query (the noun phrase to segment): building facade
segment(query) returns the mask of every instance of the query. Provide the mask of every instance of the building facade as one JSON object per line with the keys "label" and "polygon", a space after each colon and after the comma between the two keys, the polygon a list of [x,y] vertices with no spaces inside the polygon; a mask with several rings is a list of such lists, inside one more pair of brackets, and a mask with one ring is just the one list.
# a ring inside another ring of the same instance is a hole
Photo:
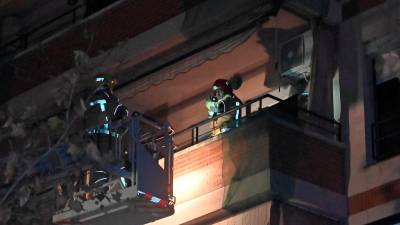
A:
{"label": "building facade", "polygon": [[[65,129],[79,129],[79,122],[70,126],[73,115],[79,115],[82,99],[95,75],[101,73],[119,81],[115,93],[130,112],[137,112],[170,124],[174,130],[173,139],[175,147],[173,188],[175,199],[175,214],[149,223],[156,225],[174,224],[301,225],[325,225],[400,224],[400,157],[399,111],[400,83],[399,35],[400,31],[400,3],[396,0],[312,1],[216,0],[135,0],[106,1],[102,7],[78,1],[68,8],[61,3],[39,8],[33,6],[26,9],[4,6],[0,85],[1,89],[0,142],[3,171],[8,171],[13,156],[31,160],[35,157],[35,149],[57,141]],[[208,118],[204,103],[215,79],[228,79],[234,75],[240,76],[244,84],[234,93],[242,100],[240,126],[217,136],[211,135],[213,120]],[[25,27],[36,27],[27,20],[37,14],[49,13],[54,8],[62,8],[66,14],[34,32],[24,32]],[[14,167],[14,176],[3,174],[2,183],[9,179],[14,183],[20,173],[29,163],[21,163]],[[50,214],[44,209],[40,209],[34,216]],[[27,201],[38,201],[41,195],[37,193]],[[13,17],[18,10],[25,13],[26,17]],[[16,32],[4,32],[8,25],[15,28]],[[73,19],[72,26],[67,20],[70,15]],[[56,26],[62,27],[51,31]]]}

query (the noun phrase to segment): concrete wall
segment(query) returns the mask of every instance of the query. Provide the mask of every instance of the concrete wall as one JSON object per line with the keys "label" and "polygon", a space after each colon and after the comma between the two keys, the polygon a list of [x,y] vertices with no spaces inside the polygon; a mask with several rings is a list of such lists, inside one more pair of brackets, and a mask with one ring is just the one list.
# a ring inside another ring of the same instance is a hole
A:
{"label": "concrete wall", "polygon": [[345,128],[348,135],[349,157],[349,184],[348,188],[350,224],[365,224],[396,213],[400,212],[398,197],[400,197],[398,180],[400,179],[400,157],[396,156],[382,162],[375,162],[372,157],[372,141],[371,126],[374,121],[373,89],[374,85],[372,78],[373,74],[371,60],[372,53],[368,52],[372,43],[394,32],[398,27],[395,23],[399,9],[398,1],[385,1],[387,2],[345,22],[340,27],[340,69],[342,109],[342,123],[347,124]]}

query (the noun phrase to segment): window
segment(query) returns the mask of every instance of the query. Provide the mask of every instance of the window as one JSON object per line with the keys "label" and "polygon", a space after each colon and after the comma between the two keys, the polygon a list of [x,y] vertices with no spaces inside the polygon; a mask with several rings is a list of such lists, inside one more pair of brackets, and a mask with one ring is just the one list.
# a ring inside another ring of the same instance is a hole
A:
{"label": "window", "polygon": [[384,54],[377,60],[376,69],[375,102],[375,122],[373,125],[372,131],[374,135],[374,158],[379,161],[390,157],[400,153],[400,86],[399,71],[396,70],[400,63],[399,54],[393,51]]}
{"label": "window", "polygon": [[367,224],[368,225],[400,225],[400,214],[396,214],[391,216],[390,216],[374,222]]}

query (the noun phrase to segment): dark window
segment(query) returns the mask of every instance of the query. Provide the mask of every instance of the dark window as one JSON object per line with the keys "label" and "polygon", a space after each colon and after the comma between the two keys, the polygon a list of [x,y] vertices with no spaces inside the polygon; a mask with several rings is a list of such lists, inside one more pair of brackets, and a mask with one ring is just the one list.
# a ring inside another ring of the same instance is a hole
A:
{"label": "dark window", "polygon": [[392,79],[376,85],[375,94],[376,117],[375,122],[373,126],[374,140],[374,146],[375,150],[374,152],[374,156],[376,160],[380,160],[385,159],[392,156],[400,153],[400,80],[397,78]]}
{"label": "dark window", "polygon": [[393,215],[382,219],[368,224],[366,225],[400,225],[400,214],[395,214],[397,215]]}

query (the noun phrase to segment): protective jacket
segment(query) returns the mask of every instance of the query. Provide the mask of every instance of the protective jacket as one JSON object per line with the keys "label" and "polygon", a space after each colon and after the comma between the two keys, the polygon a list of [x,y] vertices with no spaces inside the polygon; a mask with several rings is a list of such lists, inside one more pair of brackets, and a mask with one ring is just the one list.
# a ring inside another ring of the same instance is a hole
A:
{"label": "protective jacket", "polygon": [[110,128],[109,126],[110,122],[119,120],[123,118],[128,115],[128,111],[126,107],[120,103],[117,97],[111,93],[111,91],[107,88],[102,87],[95,91],[95,93],[90,97],[88,102],[87,109],[84,114],[85,127],[88,133],[93,133],[110,134]]}

